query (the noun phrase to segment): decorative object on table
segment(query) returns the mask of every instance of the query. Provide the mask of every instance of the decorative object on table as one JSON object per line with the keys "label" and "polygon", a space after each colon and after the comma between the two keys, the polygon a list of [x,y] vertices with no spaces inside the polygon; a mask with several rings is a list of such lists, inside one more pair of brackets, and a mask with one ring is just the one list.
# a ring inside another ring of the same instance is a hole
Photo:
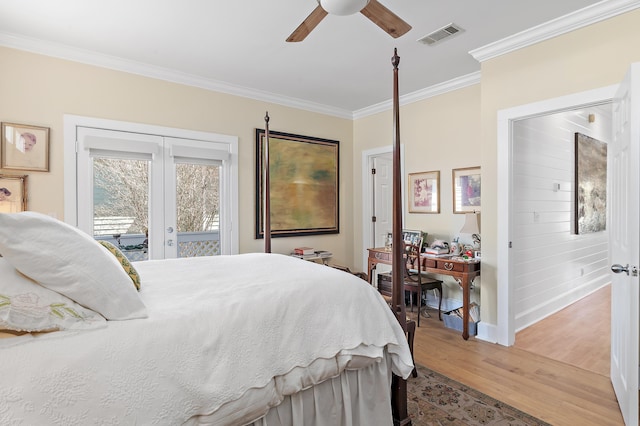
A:
{"label": "decorative object on table", "polygon": [[408,410],[414,426],[429,425],[459,425],[484,426],[501,425],[542,426],[550,426],[549,424],[485,394],[427,368],[416,364],[418,374],[416,378],[407,380]]}
{"label": "decorative object on table", "polygon": [[449,253],[453,255],[459,255],[461,251],[461,249],[458,238],[454,238],[450,244],[450,249]]}
{"label": "decorative object on table", "polygon": [[27,125],[8,123],[2,123],[1,128],[2,135],[1,138],[0,168],[7,169],[37,171],[49,171],[49,128]]}
{"label": "decorative object on table", "polygon": [[408,176],[409,180],[408,185],[408,189],[409,213],[440,213],[440,171],[429,171],[431,172],[410,173]]}
{"label": "decorative object on table", "polygon": [[[339,141],[269,131],[269,171],[271,236],[278,237],[339,233]],[[263,154],[265,130],[256,128],[256,225],[255,234],[256,238],[263,238],[264,231],[263,168],[264,158]]]}
{"label": "decorative object on table", "polygon": [[27,210],[27,181],[28,175],[19,176],[11,175],[0,175],[0,213],[15,213],[25,211]]}
{"label": "decorative object on table", "polygon": [[392,249],[392,241],[393,243],[392,233],[387,233],[386,237],[385,238],[385,249],[389,251]]}
{"label": "decorative object on table", "polygon": [[453,169],[452,174],[453,202],[453,213],[460,214],[470,212],[481,212],[481,171],[480,167],[471,167],[467,168]]}
{"label": "decorative object on table", "polygon": [[574,197],[575,205],[574,234],[583,234],[604,231],[606,227],[606,198],[607,176],[607,144],[580,133],[575,133],[575,186]]}

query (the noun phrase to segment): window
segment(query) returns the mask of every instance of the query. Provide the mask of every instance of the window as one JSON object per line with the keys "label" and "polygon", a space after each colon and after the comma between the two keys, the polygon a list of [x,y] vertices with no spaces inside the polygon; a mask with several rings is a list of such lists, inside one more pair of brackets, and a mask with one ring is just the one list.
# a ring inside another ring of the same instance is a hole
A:
{"label": "window", "polygon": [[65,219],[97,239],[106,239],[118,245],[131,260],[140,260],[238,253],[237,218],[237,163],[237,138],[221,135],[71,116],[65,116],[65,172],[70,166],[74,173],[65,173]]}

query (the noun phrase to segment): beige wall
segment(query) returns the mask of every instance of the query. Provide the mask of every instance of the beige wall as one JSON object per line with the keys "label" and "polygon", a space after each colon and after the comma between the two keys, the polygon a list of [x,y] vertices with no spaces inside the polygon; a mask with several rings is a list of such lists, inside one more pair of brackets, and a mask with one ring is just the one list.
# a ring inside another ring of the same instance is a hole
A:
{"label": "beige wall", "polygon": [[[240,252],[262,251],[263,240],[254,240],[254,128],[264,128],[265,110],[270,113],[270,129],[340,141],[340,224],[341,234],[309,237],[278,238],[273,240],[273,252],[288,253],[294,246],[307,245],[333,251],[336,263],[351,265],[354,250],[352,240],[353,218],[350,201],[353,197],[353,187],[347,174],[353,162],[352,147],[352,121],[205,90],[6,48],[0,48],[0,121],[50,127],[50,172],[28,172],[29,209],[63,218],[63,114],[71,114],[233,135],[239,137],[239,178]],[[5,174],[22,174],[0,169]]]}
{"label": "beige wall", "polygon": [[[482,245],[482,280],[480,287],[481,315],[483,322],[495,325],[497,320],[497,274],[497,112],[503,109],[615,84],[622,79],[630,63],[640,60],[640,11],[633,11],[626,14],[484,62],[481,67],[482,75],[480,84],[401,107],[401,140],[405,147],[405,172],[441,170],[441,215],[407,214],[405,227],[422,229],[440,237],[453,238],[462,225],[462,217],[452,214],[451,197],[451,168],[482,165],[482,208],[481,223]],[[354,170],[355,194],[362,187],[361,158],[363,151],[392,144],[392,115],[389,111],[354,121]],[[354,234],[356,258],[363,252],[361,227],[356,227]],[[354,216],[356,223],[362,215],[361,198],[356,197],[354,204]],[[450,297],[456,297],[456,287],[449,284]]]}
{"label": "beige wall", "polygon": [[482,66],[481,96],[482,124],[482,205],[483,209],[482,226],[482,247],[483,251],[481,303],[483,321],[493,324],[497,322],[496,279],[497,249],[497,175],[497,114],[499,110],[619,83],[630,64],[640,60],[640,11],[634,11],[623,15],[485,62]]}
{"label": "beige wall", "polygon": [[[62,118],[64,113],[237,135],[240,142],[240,251],[261,251],[262,241],[253,240],[254,214],[254,128],[263,127],[264,110],[269,110],[273,130],[341,140],[341,235],[274,239],[274,252],[287,252],[294,246],[303,244],[334,251],[336,262],[361,270],[362,246],[361,164],[363,151],[392,144],[392,111],[352,121],[241,98],[0,47],[0,121],[51,127],[51,173],[29,172],[30,209],[63,217],[63,151]],[[482,209],[481,224],[483,261],[481,291],[482,320],[493,325],[497,320],[496,291],[497,177],[496,126],[497,112],[502,109],[614,84],[621,80],[629,64],[640,59],[640,10],[626,14],[482,63],[482,83],[401,107],[401,140],[405,147],[405,173],[441,170],[441,215],[407,214],[405,227],[422,229],[433,235],[448,239],[456,235],[463,222],[462,216],[451,214],[451,168],[482,166]],[[392,72],[390,68],[388,85],[392,85]]]}
{"label": "beige wall", "polygon": [[[431,242],[434,238],[450,240],[457,235],[464,222],[464,215],[453,214],[452,195],[452,169],[457,168],[480,166],[481,135],[480,118],[480,84],[468,87],[404,106],[400,112],[400,138],[405,150],[405,180],[408,173],[431,171],[440,171],[440,214],[426,214],[406,213],[404,227],[410,229],[419,229],[429,233],[427,241]],[[391,110],[357,120],[354,124],[354,164],[353,179],[357,188],[362,188],[362,152],[371,149],[391,145],[393,136],[393,119]],[[367,249],[363,245],[362,225],[354,228],[354,235],[357,263],[359,254]],[[445,298],[456,298],[460,301],[462,296],[453,280],[448,278],[444,281],[448,284]],[[362,197],[356,196],[354,203],[354,222],[359,224],[362,219]],[[391,66],[389,84],[392,85]],[[402,81],[402,70],[398,78]],[[406,194],[402,194],[406,204]],[[356,188],[355,193],[360,194]]]}

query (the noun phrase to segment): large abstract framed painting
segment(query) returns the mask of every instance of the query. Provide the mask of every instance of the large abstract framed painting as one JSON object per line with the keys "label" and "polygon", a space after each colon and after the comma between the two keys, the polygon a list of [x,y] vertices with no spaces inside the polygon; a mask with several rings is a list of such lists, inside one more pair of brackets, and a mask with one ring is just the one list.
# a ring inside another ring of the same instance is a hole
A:
{"label": "large abstract framed painting", "polygon": [[453,200],[453,213],[460,214],[464,213],[481,212],[481,171],[480,167],[471,167],[469,168],[452,169],[452,176]]}
{"label": "large abstract framed painting", "polygon": [[0,213],[15,213],[25,211],[27,210],[27,189],[26,185],[27,181],[27,175],[20,176],[0,174]]}
{"label": "large abstract framed painting", "polygon": [[[278,132],[269,131],[269,149],[270,217],[272,237],[280,237],[339,233],[339,141]],[[256,129],[256,199],[255,238],[264,238],[264,185],[263,187],[265,134],[264,129]]]}
{"label": "large abstract framed painting", "polygon": [[575,189],[574,193],[575,203],[575,210],[574,233],[581,234],[598,232],[606,230],[606,197],[607,175],[607,144],[598,140],[580,133],[575,133]]}
{"label": "large abstract framed painting", "polygon": [[40,171],[49,171],[49,128],[28,125],[7,123],[2,123],[1,128],[1,157],[0,168],[6,169]]}
{"label": "large abstract framed painting", "polygon": [[440,171],[429,171],[431,172],[410,173],[408,190],[409,210],[410,213],[440,213],[440,198],[439,189]]}

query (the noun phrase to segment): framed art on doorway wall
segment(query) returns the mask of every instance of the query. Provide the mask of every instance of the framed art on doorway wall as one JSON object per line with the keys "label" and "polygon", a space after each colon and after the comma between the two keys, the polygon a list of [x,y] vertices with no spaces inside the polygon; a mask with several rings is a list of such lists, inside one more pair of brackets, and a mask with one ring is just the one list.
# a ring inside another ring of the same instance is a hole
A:
{"label": "framed art on doorway wall", "polygon": [[459,214],[477,212],[481,212],[481,171],[480,167],[471,167],[467,168],[452,169],[453,206],[453,213]]}

